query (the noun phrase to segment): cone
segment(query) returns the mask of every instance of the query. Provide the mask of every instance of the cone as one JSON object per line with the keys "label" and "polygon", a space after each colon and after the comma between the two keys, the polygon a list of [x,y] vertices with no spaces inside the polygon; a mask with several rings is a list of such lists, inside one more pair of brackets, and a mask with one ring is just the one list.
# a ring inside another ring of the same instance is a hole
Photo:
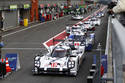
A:
{"label": "cone", "polygon": [[7,73],[12,71],[10,67],[8,62],[8,58],[6,58],[6,71]]}

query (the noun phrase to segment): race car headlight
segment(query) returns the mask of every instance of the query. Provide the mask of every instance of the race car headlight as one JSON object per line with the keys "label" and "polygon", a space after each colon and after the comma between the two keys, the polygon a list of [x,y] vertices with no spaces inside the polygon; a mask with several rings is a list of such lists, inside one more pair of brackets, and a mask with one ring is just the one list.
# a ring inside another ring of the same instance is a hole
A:
{"label": "race car headlight", "polygon": [[38,61],[40,58],[40,56],[38,55],[33,59],[36,61]]}
{"label": "race car headlight", "polygon": [[35,61],[35,66],[39,67],[40,65],[40,61]]}
{"label": "race car headlight", "polygon": [[73,64],[71,63],[73,62],[69,62],[69,65]]}
{"label": "race car headlight", "polygon": [[68,64],[68,68],[72,69],[73,68],[75,67],[75,61],[69,61]]}
{"label": "race car headlight", "polygon": [[40,56],[38,54],[34,59],[34,65],[37,67],[41,66],[40,65]]}

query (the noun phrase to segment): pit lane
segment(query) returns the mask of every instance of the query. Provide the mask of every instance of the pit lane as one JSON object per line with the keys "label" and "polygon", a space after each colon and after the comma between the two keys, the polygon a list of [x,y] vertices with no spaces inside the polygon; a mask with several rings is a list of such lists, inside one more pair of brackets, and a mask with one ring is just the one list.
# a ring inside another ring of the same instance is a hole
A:
{"label": "pit lane", "polygon": [[[92,56],[93,54],[97,54],[98,53],[94,51],[90,52],[86,52],[87,57],[85,61],[84,62],[83,61],[78,74],[77,77],[69,77],[65,75],[47,75],[33,76],[31,71],[33,66],[33,60],[36,53],[39,52],[40,49],[35,49],[37,48],[44,47],[41,44],[50,38],[54,36],[64,30],[67,23],[74,24],[78,22],[79,21],[74,21],[70,20],[71,18],[71,16],[68,16],[68,17],[55,21],[46,24],[40,25],[38,26],[27,30],[20,33],[17,33],[13,35],[6,37],[3,39],[5,43],[5,47],[3,50],[3,55],[6,53],[17,53],[21,56],[19,56],[21,64],[21,68],[18,72],[14,72],[9,76],[6,78],[2,80],[0,80],[1,83],[37,83],[65,83],[77,83],[75,82],[82,83],[86,83],[86,78],[89,73],[89,69],[92,63]],[[102,44],[103,49],[105,49],[106,34],[107,28],[107,16],[106,16],[101,20],[103,21],[101,25],[102,26],[97,27],[96,32],[95,30],[96,38],[96,43],[94,47],[95,50],[97,46],[100,41]],[[85,15],[85,17],[89,15],[90,13],[87,15]],[[7,49],[10,48],[12,49]],[[33,49],[28,49],[31,48]],[[16,49],[17,48],[19,49]],[[26,49],[23,49],[24,48]]]}

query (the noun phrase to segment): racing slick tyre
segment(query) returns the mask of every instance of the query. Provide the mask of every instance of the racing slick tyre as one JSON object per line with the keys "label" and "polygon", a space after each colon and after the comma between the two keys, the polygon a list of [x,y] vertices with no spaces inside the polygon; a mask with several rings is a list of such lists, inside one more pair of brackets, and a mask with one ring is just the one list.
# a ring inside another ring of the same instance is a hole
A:
{"label": "racing slick tyre", "polygon": [[84,62],[86,59],[86,54],[83,59]]}
{"label": "racing slick tyre", "polygon": [[70,75],[76,77],[78,73],[79,67],[79,62],[78,60],[77,67],[77,68],[75,72],[70,72]]}
{"label": "racing slick tyre", "polygon": [[34,75],[38,75],[39,74],[39,70],[36,66],[33,71],[32,69],[33,76]]}
{"label": "racing slick tyre", "polygon": [[73,74],[71,75],[76,77],[77,75],[77,71],[73,73]]}
{"label": "racing slick tyre", "polygon": [[70,76],[76,77],[78,72],[79,71],[74,71],[76,72],[70,72]]}

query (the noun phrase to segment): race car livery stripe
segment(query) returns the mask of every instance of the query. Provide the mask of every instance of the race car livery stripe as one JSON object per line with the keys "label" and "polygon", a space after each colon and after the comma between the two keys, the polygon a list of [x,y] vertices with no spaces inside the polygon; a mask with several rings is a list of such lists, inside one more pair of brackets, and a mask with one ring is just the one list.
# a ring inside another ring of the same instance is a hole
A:
{"label": "race car livery stripe", "polygon": [[52,63],[51,66],[53,68],[57,67],[57,63]]}

